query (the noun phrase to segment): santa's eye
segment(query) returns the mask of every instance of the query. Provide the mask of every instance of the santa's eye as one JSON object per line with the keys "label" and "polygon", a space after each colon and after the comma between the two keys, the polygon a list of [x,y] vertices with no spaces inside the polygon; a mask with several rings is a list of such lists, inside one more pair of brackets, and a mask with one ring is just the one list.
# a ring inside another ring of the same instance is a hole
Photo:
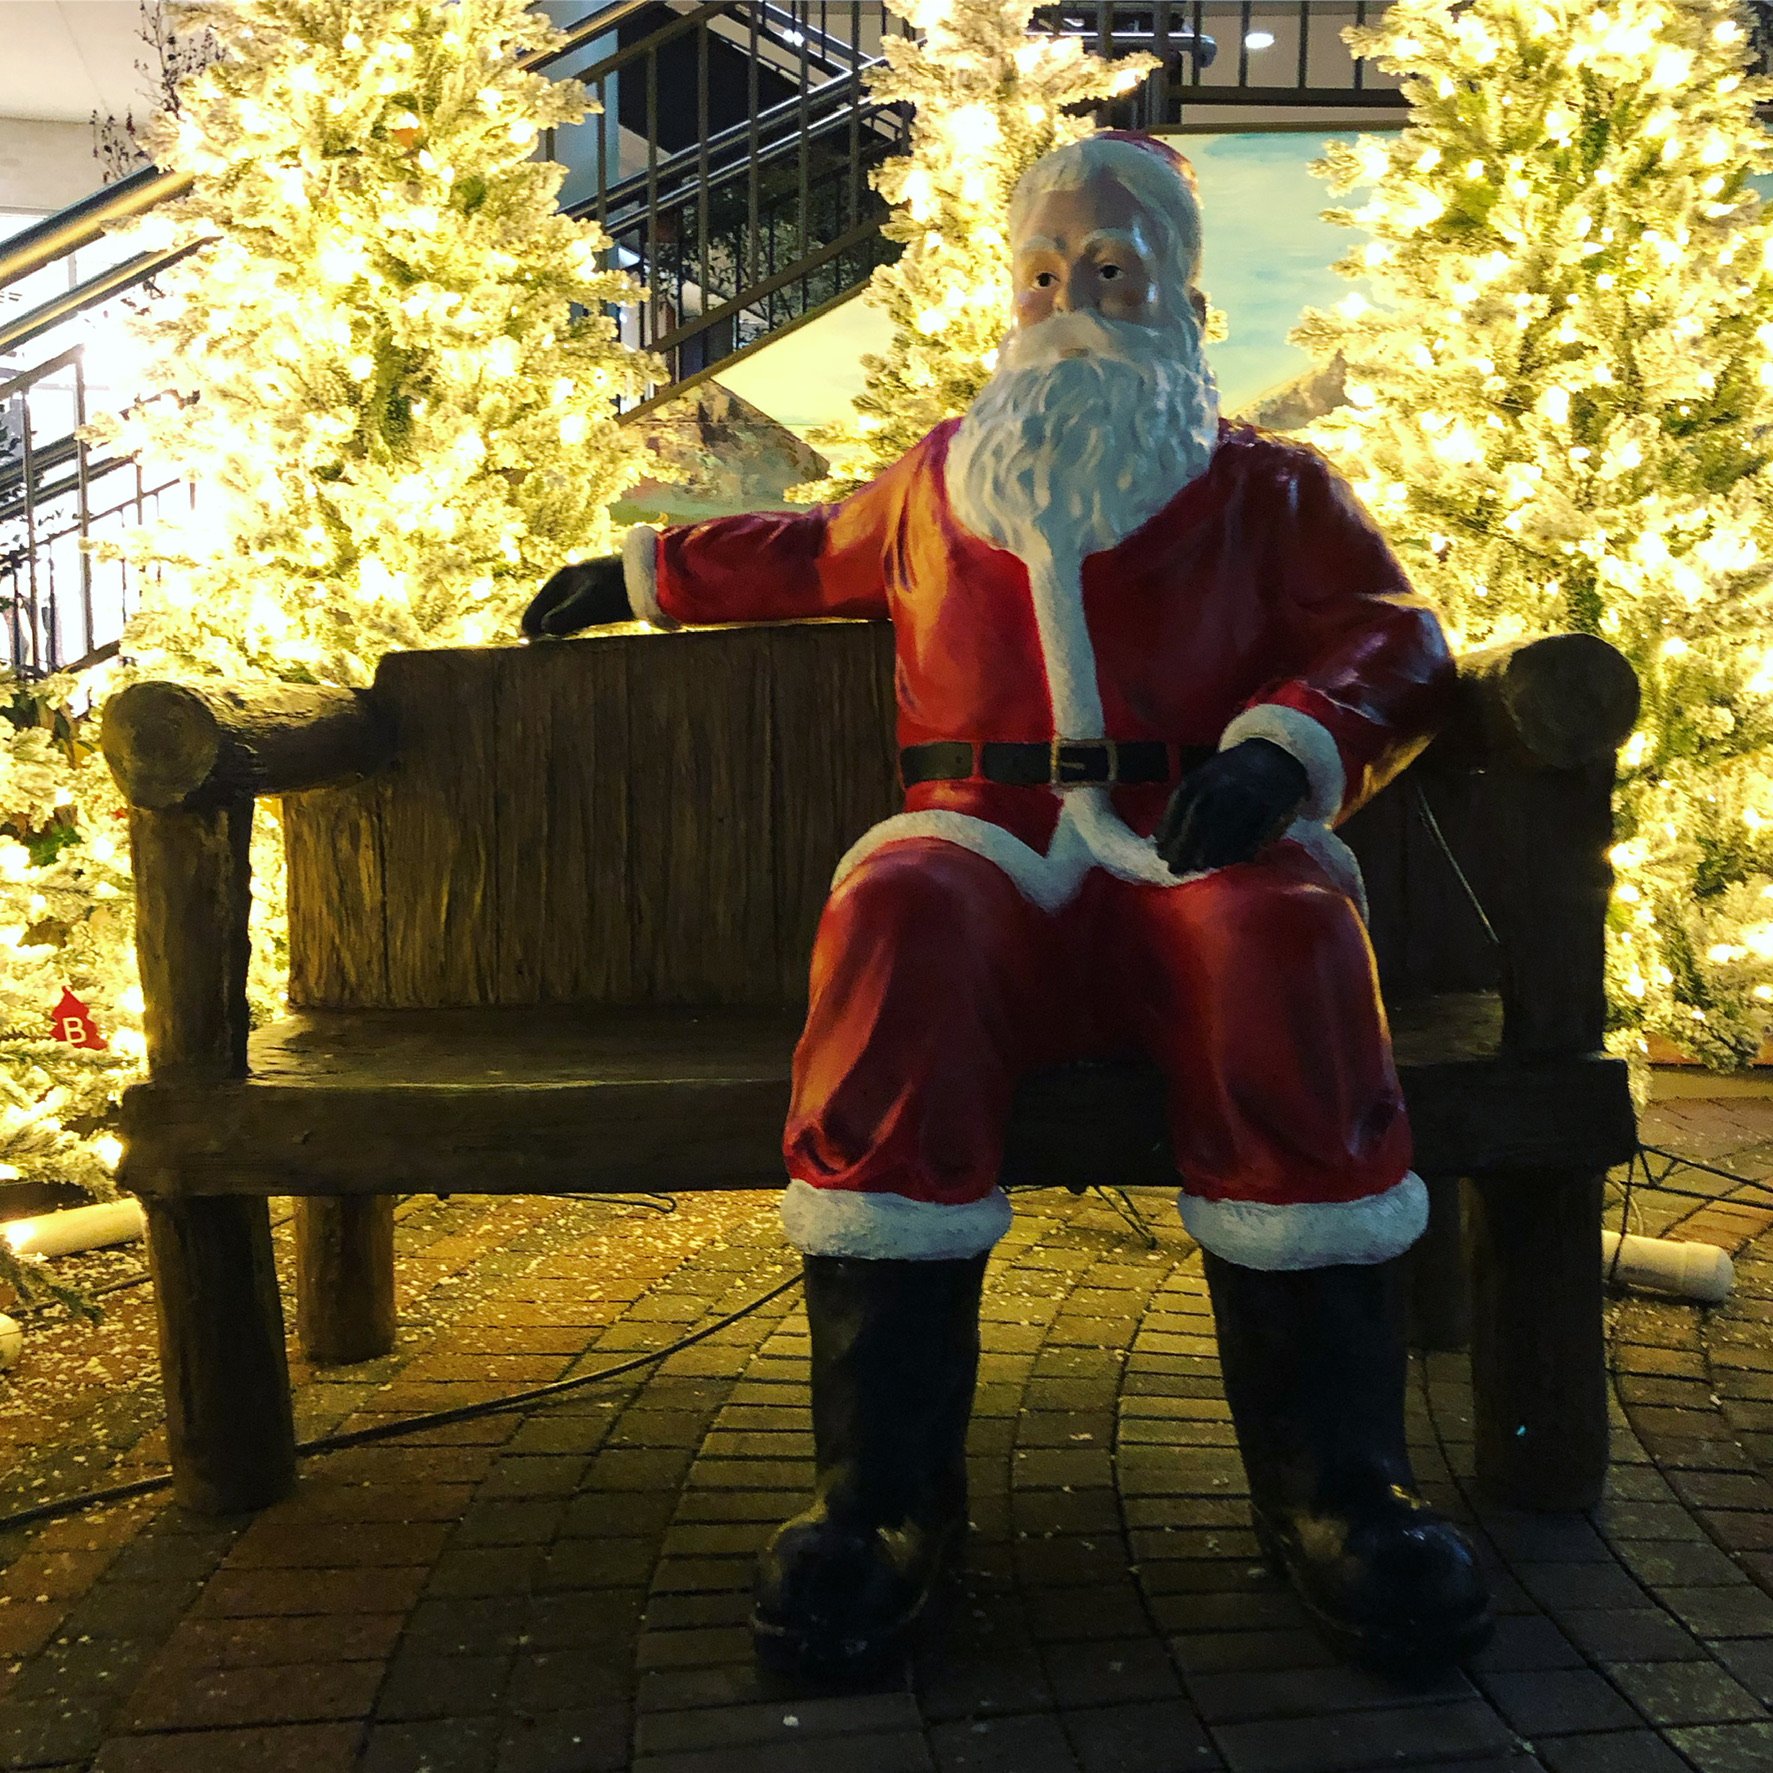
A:
{"label": "santa's eye", "polygon": [[1034,287],[1042,289],[1054,287],[1057,282],[1056,275],[1049,271],[1042,271],[1034,274],[1031,281]]}

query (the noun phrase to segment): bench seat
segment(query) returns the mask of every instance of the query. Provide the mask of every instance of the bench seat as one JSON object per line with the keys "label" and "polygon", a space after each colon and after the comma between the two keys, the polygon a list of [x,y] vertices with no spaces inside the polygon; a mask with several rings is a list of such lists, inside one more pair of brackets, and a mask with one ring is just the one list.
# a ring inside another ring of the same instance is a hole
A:
{"label": "bench seat", "polygon": [[[148,1194],[465,1192],[660,1191],[780,1186],[780,1143],[798,1015],[775,1010],[551,1007],[306,1013],[277,1022],[253,1036],[246,1079],[204,1083],[148,1082],[130,1090],[124,1107],[133,1187]],[[1501,1002],[1492,993],[1426,996],[1393,1007],[1394,1041],[1416,1136],[1417,1166],[1423,1173],[1472,1176],[1505,1169],[1624,1162],[1635,1147],[1632,1109],[1622,1063],[1587,1055],[1526,1063],[1500,1058]],[[1075,1064],[1028,1079],[1013,1119],[1004,1180],[1011,1185],[1173,1184],[1159,1077],[1141,1062]]]}

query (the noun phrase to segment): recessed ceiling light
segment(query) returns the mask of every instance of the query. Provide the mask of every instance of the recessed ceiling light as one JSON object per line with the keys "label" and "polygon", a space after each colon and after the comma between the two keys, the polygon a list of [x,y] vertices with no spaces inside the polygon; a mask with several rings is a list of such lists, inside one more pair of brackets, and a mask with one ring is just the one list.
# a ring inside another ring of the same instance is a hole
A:
{"label": "recessed ceiling light", "polygon": [[1276,40],[1272,32],[1264,30],[1250,30],[1244,38],[1244,46],[1251,50],[1261,50],[1272,46]]}

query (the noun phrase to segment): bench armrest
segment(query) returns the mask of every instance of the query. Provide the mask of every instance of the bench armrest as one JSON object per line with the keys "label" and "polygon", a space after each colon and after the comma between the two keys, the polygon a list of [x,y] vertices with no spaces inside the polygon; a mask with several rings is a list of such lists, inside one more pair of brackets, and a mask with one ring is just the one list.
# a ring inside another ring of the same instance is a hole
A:
{"label": "bench armrest", "polygon": [[255,796],[289,793],[370,774],[392,755],[391,731],[369,693],[319,687],[193,688],[163,681],[130,685],[106,703],[101,724],[101,749],[131,809],[131,841],[137,905],[137,949],[143,987],[149,1067],[155,1079],[211,1082],[246,1074],[250,830]]}
{"label": "bench armrest", "polygon": [[392,734],[370,692],[318,687],[283,686],[260,689],[204,688],[153,681],[129,686],[106,703],[101,724],[101,749],[126,799],[136,808],[160,810],[208,807],[356,779],[377,770],[392,754]]}
{"label": "bench armrest", "polygon": [[1455,709],[1447,728],[1433,749],[1437,761],[1456,765],[1531,770],[1572,770],[1610,759],[1633,729],[1641,700],[1635,671],[1617,649],[1595,635],[1567,633],[1515,641],[1459,658]]}
{"label": "bench armrest", "polygon": [[1517,1059],[1545,1060],[1599,1052],[1606,1024],[1605,925],[1611,889],[1612,800],[1616,753],[1637,720],[1640,692],[1634,671],[1618,650],[1594,635],[1562,634],[1510,643],[1460,658],[1454,717],[1423,758],[1429,773],[1419,785],[1428,805],[1437,803],[1498,944],[1504,1051]]}

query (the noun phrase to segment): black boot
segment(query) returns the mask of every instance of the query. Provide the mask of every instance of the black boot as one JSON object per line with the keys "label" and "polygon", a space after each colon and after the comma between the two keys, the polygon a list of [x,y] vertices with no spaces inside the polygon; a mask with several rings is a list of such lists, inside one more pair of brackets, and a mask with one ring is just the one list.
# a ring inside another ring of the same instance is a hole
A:
{"label": "black boot", "polygon": [[1422,1677],[1444,1669],[1485,1642],[1493,1629],[1487,1590],[1468,1540],[1417,1495],[1405,1444],[1403,1406],[1407,1362],[1398,1262],[1273,1273],[1249,1269],[1203,1252],[1216,1323],[1224,1383],[1251,1491],[1255,1529],[1265,1555],[1289,1580],[1331,1644],[1348,1657],[1396,1675]]}
{"label": "black boot", "polygon": [[813,1505],[780,1527],[760,1558],[751,1623],[759,1656],[769,1667],[834,1678],[865,1671],[898,1648],[924,1606],[947,1552],[966,1524],[965,1440],[977,1370],[979,1302],[986,1255],[962,1260],[872,1260],[810,1256],[804,1259],[817,1476]]}

